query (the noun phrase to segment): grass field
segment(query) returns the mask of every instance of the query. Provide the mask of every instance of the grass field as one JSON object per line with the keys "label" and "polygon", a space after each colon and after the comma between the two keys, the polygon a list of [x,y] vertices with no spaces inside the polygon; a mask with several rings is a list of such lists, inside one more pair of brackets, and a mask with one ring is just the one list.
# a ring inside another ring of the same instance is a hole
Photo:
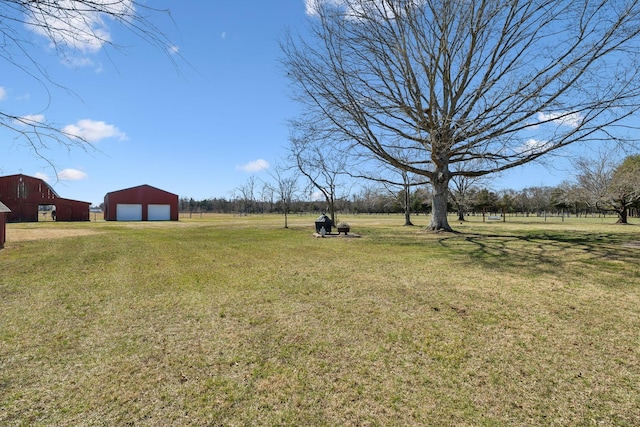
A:
{"label": "grass field", "polygon": [[159,425],[423,426],[639,425],[640,409],[640,225],[616,226],[613,219],[508,218],[507,222],[451,222],[460,233],[426,233],[427,216],[413,217],[417,227],[402,227],[402,216],[342,216],[362,238],[312,238],[314,216],[291,216],[286,230],[281,216],[191,216],[174,223],[115,223],[111,222],[7,224],[7,244],[0,254],[0,426]]}

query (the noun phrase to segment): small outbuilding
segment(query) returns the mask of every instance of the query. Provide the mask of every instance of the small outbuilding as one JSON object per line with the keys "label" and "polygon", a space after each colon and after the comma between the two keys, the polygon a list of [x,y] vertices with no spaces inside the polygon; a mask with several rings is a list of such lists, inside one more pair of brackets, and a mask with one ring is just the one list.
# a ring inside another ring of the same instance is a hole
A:
{"label": "small outbuilding", "polygon": [[11,212],[9,208],[1,202],[0,203],[0,249],[2,249],[6,240],[6,220],[7,214]]}
{"label": "small outbuilding", "polygon": [[178,221],[178,215],[179,201],[178,195],[147,185],[140,185],[142,186],[133,187],[108,193],[104,196],[104,219],[108,221]]}
{"label": "small outbuilding", "polygon": [[39,222],[39,212],[41,207],[46,207],[55,211],[57,221],[89,221],[89,213],[90,203],[63,198],[58,195],[53,188],[42,179],[19,174],[0,177],[0,198],[10,211],[7,215],[6,222]]}

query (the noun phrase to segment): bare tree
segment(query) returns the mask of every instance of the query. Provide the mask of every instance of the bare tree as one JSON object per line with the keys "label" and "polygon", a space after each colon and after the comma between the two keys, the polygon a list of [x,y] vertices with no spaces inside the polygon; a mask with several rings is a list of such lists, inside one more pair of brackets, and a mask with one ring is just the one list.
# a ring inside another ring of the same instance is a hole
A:
{"label": "bare tree", "polygon": [[306,0],[309,13],[309,33],[290,34],[282,40],[283,61],[294,88],[293,97],[305,106],[300,121],[323,129],[327,141],[371,154],[398,168],[427,177],[433,186],[433,213],[429,230],[451,230],[447,220],[448,183],[455,176],[479,177],[523,165],[576,142],[600,141],[614,137],[615,127],[638,110],[640,94],[640,0],[514,0],[510,1],[406,0]]}
{"label": "bare tree", "polygon": [[238,187],[237,191],[241,194],[243,203],[243,211],[246,213],[251,213],[254,211],[255,197],[255,193],[258,180],[255,176],[251,175],[247,180],[245,184]]}
{"label": "bare tree", "polygon": [[591,159],[585,158],[578,159],[575,163],[577,171],[577,181],[583,199],[588,206],[592,206],[600,210],[617,212],[618,217],[617,224],[627,224],[628,209],[640,201],[640,155],[634,155],[628,156],[619,164],[614,163],[606,154],[601,152],[598,158]]}
{"label": "bare tree", "polygon": [[600,151],[597,157],[592,158],[584,157],[580,157],[575,160],[574,165],[577,174],[576,178],[580,191],[582,200],[586,203],[588,207],[595,209],[602,209],[604,204],[608,197],[608,190],[611,180],[615,163],[607,153]]}
{"label": "bare tree", "polygon": [[[404,170],[392,167],[387,164],[382,164],[375,168],[377,172],[371,171],[366,175],[361,174],[356,176],[358,178],[364,178],[381,184],[395,199],[399,200],[402,204],[404,215],[404,226],[411,226],[415,225],[411,222],[412,205],[411,189],[427,183],[415,178],[417,177]],[[398,194],[398,188],[400,191]]]}
{"label": "bare tree", "polygon": [[265,204],[267,208],[267,212],[271,212],[273,208],[275,192],[273,186],[267,183],[263,183],[260,191],[261,201],[264,206]]}
{"label": "bare tree", "polygon": [[[107,28],[107,23],[114,23],[138,36],[145,41],[165,52],[171,59],[176,51],[174,46],[164,33],[154,24],[153,17],[160,14],[170,18],[170,11],[157,9],[135,0],[80,0],[45,1],[5,0],[0,3],[0,59],[6,66],[15,67],[32,78],[48,94],[51,87],[60,87],[49,74],[36,55],[38,39],[33,37],[34,32],[53,46],[58,58],[72,65],[80,57],[107,47],[118,49],[123,47],[113,41]],[[25,116],[0,109],[0,127],[12,131],[18,139],[27,144],[35,155],[50,163],[44,151],[57,143],[65,148],[90,148],[82,136],[58,128],[56,124],[44,120],[42,114]]]}
{"label": "bare tree", "polygon": [[450,182],[450,197],[457,210],[458,221],[465,221],[465,212],[472,204],[471,195],[473,189],[477,189],[487,183],[484,177],[475,176],[471,177],[463,175],[453,175]]}
{"label": "bare tree", "polygon": [[621,164],[617,166],[613,173],[610,190],[612,205],[618,216],[618,224],[627,224],[628,209],[640,202],[640,155],[633,155],[625,158]]}
{"label": "bare tree", "polygon": [[341,184],[340,177],[346,174],[347,166],[345,153],[339,151],[333,146],[320,139],[313,138],[308,132],[306,136],[292,136],[290,139],[290,158],[302,175],[306,177],[312,188],[320,192],[324,198],[326,202],[332,223],[336,224],[336,215],[335,211],[336,197],[336,193]]}
{"label": "bare tree", "polygon": [[404,170],[401,170],[402,184],[402,198],[403,208],[405,220],[404,226],[411,226],[415,225],[411,222],[411,193],[412,183],[408,172]]}
{"label": "bare tree", "polygon": [[284,228],[288,228],[288,215],[294,198],[298,190],[298,176],[295,174],[288,174],[285,172],[289,169],[278,166],[269,174],[275,182],[272,185],[273,191],[277,198],[284,216]]}

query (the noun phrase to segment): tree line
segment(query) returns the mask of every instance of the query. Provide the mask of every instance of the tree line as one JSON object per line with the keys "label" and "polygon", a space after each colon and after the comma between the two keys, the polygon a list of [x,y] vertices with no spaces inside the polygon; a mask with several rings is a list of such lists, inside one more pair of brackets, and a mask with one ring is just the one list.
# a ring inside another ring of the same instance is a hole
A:
{"label": "tree line", "polygon": [[[557,186],[533,186],[518,190],[514,189],[491,190],[483,179],[460,179],[452,181],[447,206],[448,213],[457,212],[459,221],[463,221],[470,215],[529,215],[586,216],[616,214],[618,223],[626,223],[628,216],[640,217],[640,155],[632,155],[617,164],[607,160],[606,155],[596,159],[580,159],[576,161],[575,180],[564,182]],[[360,187],[357,192],[348,193],[346,183],[347,171],[342,171],[331,181],[333,185],[325,188],[329,194],[313,192],[315,186],[311,183],[310,174],[293,176],[288,200],[276,190],[277,185],[251,177],[246,184],[235,189],[228,198],[220,197],[198,200],[186,197],[179,198],[180,211],[184,213],[224,213],[247,214],[281,213],[294,214],[318,214],[328,212],[348,214],[405,214],[405,219],[411,215],[432,214],[432,188],[427,184],[410,183],[390,185],[386,182],[376,182]],[[305,178],[301,183],[299,177]],[[410,225],[410,220],[404,224]]]}

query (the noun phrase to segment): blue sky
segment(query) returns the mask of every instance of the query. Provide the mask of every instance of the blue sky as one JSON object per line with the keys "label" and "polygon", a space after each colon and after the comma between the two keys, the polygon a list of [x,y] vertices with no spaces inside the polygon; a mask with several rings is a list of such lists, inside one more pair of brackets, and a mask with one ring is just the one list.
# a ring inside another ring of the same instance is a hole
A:
{"label": "blue sky", "polygon": [[[0,158],[0,175],[21,173],[46,178],[62,197],[100,204],[107,192],[144,184],[148,184],[185,197],[197,199],[227,197],[253,175],[268,181],[267,169],[274,167],[285,154],[288,137],[287,119],[296,115],[298,106],[288,98],[287,81],[278,63],[280,56],[278,41],[287,27],[304,28],[306,16],[304,0],[184,1],[156,0],[153,7],[170,9],[173,22],[159,14],[157,23],[175,43],[175,48],[181,57],[174,66],[169,56],[106,21],[113,42],[125,48],[85,52],[71,67],[52,52],[45,38],[33,34],[34,49],[31,53],[61,87],[48,85],[48,91],[19,69],[5,66],[0,81],[0,109],[21,115],[41,116],[71,131],[83,131],[97,150],[66,149],[53,144],[43,154],[55,164],[56,171],[25,147],[8,131],[0,130],[3,148]],[[494,181],[495,188],[518,188],[537,185],[556,185],[567,177],[563,163],[555,170],[532,166],[520,168]]]}

